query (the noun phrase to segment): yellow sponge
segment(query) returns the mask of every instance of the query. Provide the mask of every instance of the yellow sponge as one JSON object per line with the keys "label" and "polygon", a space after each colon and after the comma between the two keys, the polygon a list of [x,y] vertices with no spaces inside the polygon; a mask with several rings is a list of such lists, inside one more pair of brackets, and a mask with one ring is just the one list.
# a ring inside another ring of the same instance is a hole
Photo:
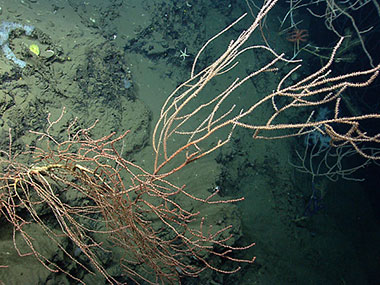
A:
{"label": "yellow sponge", "polygon": [[39,46],[35,44],[31,44],[29,47],[29,50],[34,54],[38,56],[39,56],[40,52]]}

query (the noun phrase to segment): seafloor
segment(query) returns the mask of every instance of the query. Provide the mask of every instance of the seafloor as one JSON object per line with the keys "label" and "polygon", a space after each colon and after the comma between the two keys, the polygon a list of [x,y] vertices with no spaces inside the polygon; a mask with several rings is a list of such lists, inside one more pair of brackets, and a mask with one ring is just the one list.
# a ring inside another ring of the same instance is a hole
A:
{"label": "seafloor", "polygon": [[[189,77],[195,55],[206,41],[242,14],[248,12],[248,16],[206,50],[198,65],[205,66],[211,63],[252,20],[246,1],[237,1],[101,0],[22,0],[12,1],[2,0],[0,19],[34,26],[37,32],[34,37],[14,33],[8,41],[16,56],[24,58],[28,66],[22,71],[1,54],[0,120],[1,148],[6,149],[8,145],[8,129],[11,128],[15,147],[31,144],[33,139],[28,130],[44,129],[48,112],[56,119],[65,106],[67,122],[76,117],[84,127],[99,119],[94,136],[106,135],[113,131],[120,133],[131,130],[123,150],[129,158],[149,171],[152,167],[151,133],[165,99],[178,85]],[[298,164],[295,150],[302,151],[305,138],[292,138],[281,140],[253,140],[251,131],[237,129],[228,145],[192,165],[175,177],[175,181],[186,186],[190,193],[204,193],[218,186],[225,197],[244,197],[245,200],[223,210],[219,208],[210,214],[229,221],[238,227],[236,244],[241,245],[256,242],[255,246],[246,252],[247,257],[257,256],[254,264],[244,264],[238,273],[231,275],[216,273],[207,275],[209,279],[184,279],[183,284],[376,284],[380,277],[380,248],[379,205],[371,185],[360,181],[349,181],[339,178],[336,183],[323,176],[314,182],[309,174],[298,172],[290,162]],[[11,227],[1,219],[0,264],[8,266],[0,269],[0,284],[57,284],[51,273],[31,257],[19,257],[13,246]],[[269,73],[254,81],[250,81],[233,96],[234,104],[243,108],[267,92],[276,88],[276,73]],[[280,31],[278,18],[283,15],[284,6],[270,12],[263,29],[274,49],[291,57],[294,47]],[[246,74],[261,61],[266,60],[266,55],[257,54],[245,57],[229,78]],[[380,170],[373,165],[370,173],[359,169],[354,178],[365,178],[371,182],[380,180],[368,174]],[[31,44],[38,44],[41,52],[38,56],[25,56],[25,48]],[[207,91],[210,96],[226,87],[225,82],[217,80]],[[311,55],[305,55],[305,75],[311,67],[307,62]],[[259,109],[259,115],[265,118],[271,110]],[[256,43],[262,43],[259,33],[255,33]],[[61,284],[70,284],[61,276]],[[183,50],[189,56],[181,57]],[[42,237],[41,243],[50,243]]]}

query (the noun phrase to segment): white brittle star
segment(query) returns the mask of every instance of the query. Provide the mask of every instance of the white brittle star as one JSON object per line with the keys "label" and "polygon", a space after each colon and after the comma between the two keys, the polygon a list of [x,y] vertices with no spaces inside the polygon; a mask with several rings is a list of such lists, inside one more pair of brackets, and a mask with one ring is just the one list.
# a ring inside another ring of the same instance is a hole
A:
{"label": "white brittle star", "polygon": [[185,59],[185,58],[189,56],[189,54],[187,54],[187,50],[185,47],[184,51],[180,50],[180,55],[179,56],[183,58],[184,61]]}

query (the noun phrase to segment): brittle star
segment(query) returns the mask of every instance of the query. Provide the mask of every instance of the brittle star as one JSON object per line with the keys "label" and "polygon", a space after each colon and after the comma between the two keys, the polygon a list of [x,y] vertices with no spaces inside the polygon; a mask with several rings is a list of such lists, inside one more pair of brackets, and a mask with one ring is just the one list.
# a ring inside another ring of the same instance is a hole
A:
{"label": "brittle star", "polygon": [[179,56],[183,58],[184,61],[185,59],[185,58],[189,56],[189,54],[187,54],[187,50],[185,47],[184,51],[180,50],[180,55]]}

